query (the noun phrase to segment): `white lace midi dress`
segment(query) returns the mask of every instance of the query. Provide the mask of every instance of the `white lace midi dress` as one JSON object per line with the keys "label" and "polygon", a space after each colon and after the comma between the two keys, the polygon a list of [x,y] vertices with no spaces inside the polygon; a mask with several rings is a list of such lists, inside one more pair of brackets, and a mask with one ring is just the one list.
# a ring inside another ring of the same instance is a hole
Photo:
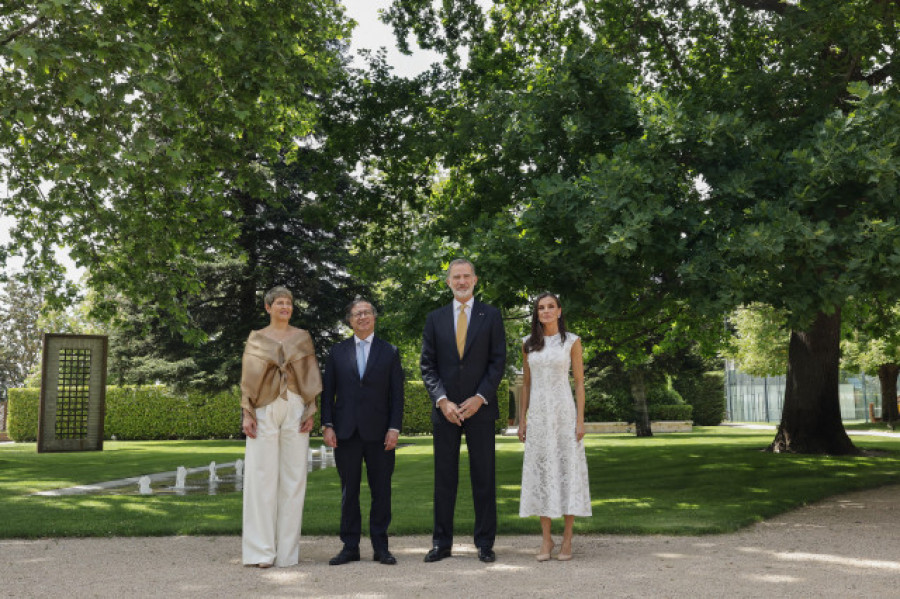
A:
{"label": "white lace midi dress", "polygon": [[569,377],[572,347],[578,339],[577,335],[567,332],[564,344],[559,335],[545,336],[545,346],[541,351],[529,353],[530,385],[519,513],[521,517],[538,516],[557,518],[566,515],[591,517],[591,506],[587,465],[583,441],[577,441],[575,432],[577,412]]}

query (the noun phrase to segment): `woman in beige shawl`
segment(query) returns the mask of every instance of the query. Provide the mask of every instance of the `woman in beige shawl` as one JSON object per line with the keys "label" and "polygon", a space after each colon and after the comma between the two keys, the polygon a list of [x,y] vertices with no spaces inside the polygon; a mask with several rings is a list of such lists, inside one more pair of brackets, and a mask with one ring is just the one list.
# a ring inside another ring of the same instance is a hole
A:
{"label": "woman in beige shawl", "polygon": [[298,564],[299,542],[306,485],[308,446],[316,409],[315,399],[323,386],[310,334],[289,324],[293,309],[293,295],[285,287],[275,287],[266,293],[264,300],[270,323],[266,328],[251,332],[244,350],[241,387],[242,427],[247,438],[245,461],[242,556],[244,564],[267,568],[272,566],[285,567]]}

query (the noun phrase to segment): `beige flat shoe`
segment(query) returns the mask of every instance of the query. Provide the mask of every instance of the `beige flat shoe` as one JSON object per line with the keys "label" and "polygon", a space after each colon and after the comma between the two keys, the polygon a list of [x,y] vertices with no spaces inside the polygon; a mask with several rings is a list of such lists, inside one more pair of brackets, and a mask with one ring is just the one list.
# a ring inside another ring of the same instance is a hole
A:
{"label": "beige flat shoe", "polygon": [[573,556],[571,553],[565,554],[560,552],[557,556],[557,560],[560,561],[568,561],[572,560]]}
{"label": "beige flat shoe", "polygon": [[267,569],[272,567],[274,565],[271,563],[260,563],[256,566],[260,569]]}

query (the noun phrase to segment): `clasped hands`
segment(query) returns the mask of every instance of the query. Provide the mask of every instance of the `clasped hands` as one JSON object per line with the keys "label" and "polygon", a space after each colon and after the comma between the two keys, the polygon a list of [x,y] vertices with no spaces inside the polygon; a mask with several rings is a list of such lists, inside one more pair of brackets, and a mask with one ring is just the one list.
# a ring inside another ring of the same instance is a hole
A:
{"label": "clasped hands", "polygon": [[475,415],[484,404],[484,400],[480,396],[476,395],[470,397],[458,405],[446,399],[440,403],[440,408],[444,416],[448,421],[457,425],[461,426],[464,420]]}
{"label": "clasped hands", "polygon": [[[251,416],[245,410],[242,417],[242,430],[246,437],[253,439],[257,438],[258,426],[257,421]],[[310,416],[307,420],[302,421],[299,430],[300,433],[307,433],[311,432],[314,426],[314,417]]]}

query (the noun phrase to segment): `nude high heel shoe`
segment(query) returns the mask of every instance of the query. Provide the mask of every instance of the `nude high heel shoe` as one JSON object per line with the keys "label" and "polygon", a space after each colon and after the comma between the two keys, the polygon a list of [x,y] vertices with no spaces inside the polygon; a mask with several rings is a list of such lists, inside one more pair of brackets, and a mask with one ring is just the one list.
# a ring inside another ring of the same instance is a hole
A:
{"label": "nude high heel shoe", "polygon": [[[571,541],[569,544],[569,553],[564,553],[561,551],[558,553],[557,558],[558,561],[569,561],[572,559],[573,555],[572,556]],[[561,547],[562,549],[562,544]]]}
{"label": "nude high heel shoe", "polygon": [[551,553],[555,547],[555,544],[552,544],[548,552],[544,553],[539,553],[535,556],[538,562],[543,562],[551,560]]}

